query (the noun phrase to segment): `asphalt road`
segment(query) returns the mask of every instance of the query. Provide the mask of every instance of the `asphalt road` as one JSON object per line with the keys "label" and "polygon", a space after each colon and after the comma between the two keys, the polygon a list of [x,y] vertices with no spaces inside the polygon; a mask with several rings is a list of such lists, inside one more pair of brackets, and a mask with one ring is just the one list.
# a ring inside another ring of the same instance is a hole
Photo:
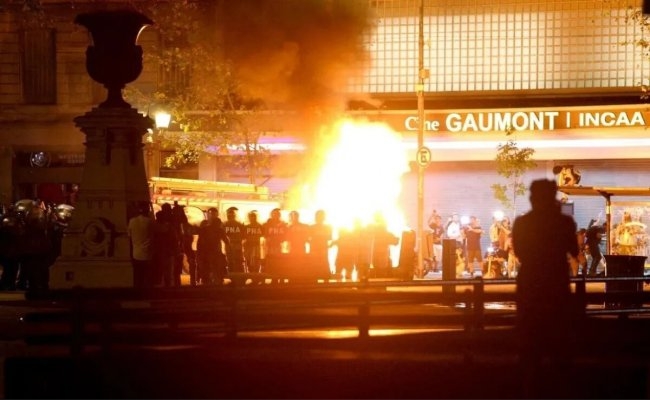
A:
{"label": "asphalt road", "polygon": [[[0,391],[7,398],[357,398],[520,398],[526,394],[520,373],[515,336],[511,326],[491,327],[481,331],[467,332],[442,326],[431,326],[426,329],[402,329],[398,326],[371,329],[369,338],[359,339],[355,329],[322,330],[281,328],[240,334],[234,341],[213,330],[196,327],[187,330],[184,340],[168,344],[156,342],[113,346],[108,354],[95,347],[89,346],[81,357],[72,358],[66,346],[28,346],[23,339],[30,329],[20,320],[28,313],[49,308],[50,304],[25,302],[22,292],[0,292],[0,351],[2,375]],[[572,363],[559,374],[556,366],[546,363],[538,376],[543,388],[539,396],[553,398],[648,398],[648,361],[650,357],[650,319],[633,316],[623,319],[607,316],[591,319],[574,333]],[[380,311],[387,315],[408,313],[414,316],[436,313],[457,313],[459,305],[424,304],[410,307],[386,307]],[[487,304],[488,313],[513,313],[514,303]],[[388,290],[418,291],[437,290],[441,288],[398,286]],[[514,290],[511,285],[486,286],[486,291]],[[604,283],[589,283],[586,291],[604,291]]]}

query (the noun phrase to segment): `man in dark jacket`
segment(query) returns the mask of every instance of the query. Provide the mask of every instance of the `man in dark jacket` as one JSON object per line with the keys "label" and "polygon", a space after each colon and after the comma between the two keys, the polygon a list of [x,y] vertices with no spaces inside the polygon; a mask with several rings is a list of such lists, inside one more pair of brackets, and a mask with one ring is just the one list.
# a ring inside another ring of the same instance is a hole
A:
{"label": "man in dark jacket", "polygon": [[[572,308],[570,302],[570,268],[567,256],[577,257],[578,251],[576,236],[577,226],[572,217],[562,214],[559,202],[556,198],[557,186],[553,180],[536,180],[531,184],[530,191],[531,211],[515,219],[512,234],[514,252],[522,265],[517,276],[517,331],[520,339],[523,380],[525,394],[537,397],[541,395],[543,378],[540,377],[542,356],[548,355],[555,364],[554,369],[560,379],[569,351],[571,315]],[[545,393],[544,397],[558,393]]]}

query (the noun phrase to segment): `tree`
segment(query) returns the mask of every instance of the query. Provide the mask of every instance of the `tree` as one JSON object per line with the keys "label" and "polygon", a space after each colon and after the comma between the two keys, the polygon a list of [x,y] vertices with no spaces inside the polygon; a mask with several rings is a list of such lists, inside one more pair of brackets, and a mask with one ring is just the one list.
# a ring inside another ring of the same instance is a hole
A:
{"label": "tree", "polygon": [[[621,43],[624,45],[633,45],[640,48],[643,56],[646,58],[650,58],[650,42],[647,38],[648,33],[650,33],[650,17],[646,14],[643,13],[643,9],[638,7],[629,7],[625,18],[628,23],[636,24],[640,29],[640,37]],[[641,99],[647,101],[650,97],[650,84],[646,77],[640,84],[642,94],[641,95]]]}
{"label": "tree", "polygon": [[[367,0],[144,0],[88,1],[0,0],[0,10],[10,6],[23,15],[30,24],[40,26],[48,24],[52,13],[63,13],[70,22],[70,13],[126,8],[136,9],[154,21],[138,43],[143,46],[145,71],[153,66],[157,79],[146,80],[144,72],[138,81],[127,86],[123,93],[126,100],[136,108],[153,112],[156,105],[161,106],[172,115],[173,129],[162,131],[156,140],[162,147],[174,151],[165,161],[167,167],[197,161],[203,156],[216,157],[220,164],[244,169],[254,184],[261,169],[272,166],[270,151],[260,143],[264,136],[287,129],[305,136],[296,138],[309,144],[314,132],[333,114],[340,112],[349,96],[345,89],[351,77],[357,77],[370,61],[369,53],[364,41],[367,31],[376,24]],[[152,31],[156,33],[156,41],[143,43],[144,37]],[[299,127],[280,123],[289,120]]]}
{"label": "tree", "polygon": [[173,153],[164,160],[165,166],[172,167],[182,164],[198,162],[202,156],[217,157],[221,165],[243,169],[248,173],[250,183],[257,183],[259,170],[269,165],[269,150],[260,144],[260,139],[265,133],[251,128],[250,122],[260,107],[259,102],[245,102],[238,93],[238,83],[234,77],[231,64],[223,57],[216,34],[208,28],[214,25],[214,13],[209,3],[186,0],[179,0],[168,2],[150,0],[143,2],[133,2],[134,6],[154,20],[155,24],[149,28],[155,30],[159,39],[153,46],[153,51],[144,52],[144,60],[159,68],[157,87],[153,90],[132,85],[125,90],[125,98],[141,109],[150,109],[159,106],[172,115],[174,129],[162,130],[156,139],[162,148],[173,149]]}
{"label": "tree", "polygon": [[[507,184],[502,184],[496,183],[491,185],[494,196],[505,208],[512,211],[513,219],[516,215],[517,207],[517,198],[525,194],[527,189],[523,181],[524,174],[531,169],[536,167],[536,162],[532,160],[535,150],[531,148],[519,148],[516,140],[509,138],[506,143],[499,144],[497,148],[497,154],[495,159],[497,166],[497,173],[507,179]],[[506,136],[512,135],[512,129],[507,129]]]}

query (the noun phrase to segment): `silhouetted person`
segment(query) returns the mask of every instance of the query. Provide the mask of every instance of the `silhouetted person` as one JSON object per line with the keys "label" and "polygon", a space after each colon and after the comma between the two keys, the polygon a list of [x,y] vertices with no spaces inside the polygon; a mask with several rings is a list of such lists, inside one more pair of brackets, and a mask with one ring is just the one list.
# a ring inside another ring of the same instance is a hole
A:
{"label": "silhouetted person", "polygon": [[258,220],[258,212],[254,210],[248,213],[248,222],[245,226],[244,237],[244,254],[246,266],[249,273],[259,273],[261,270],[261,248],[262,226]]}
{"label": "silhouetted person", "polygon": [[351,276],[352,272],[356,266],[357,258],[357,253],[359,237],[359,233],[361,229],[360,222],[356,221],[355,227],[347,228],[340,228],[338,232],[338,237],[332,244],[338,247],[335,260],[335,271],[336,279],[341,279],[344,271],[348,278]]}
{"label": "silhouetted person", "polygon": [[291,271],[295,281],[314,280],[314,275],[308,264],[307,253],[307,245],[309,241],[309,226],[301,221],[299,212],[293,209],[289,214],[289,222],[286,231],[286,239],[287,247],[286,264]]}
{"label": "silhouetted person", "polygon": [[308,230],[309,234],[309,248],[310,266],[317,277],[321,277],[327,282],[331,274],[329,263],[329,250],[332,240],[333,231],[331,225],[326,223],[326,214],[324,210],[317,210],[315,213],[315,220],[314,224],[310,225]]}
{"label": "silhouetted person", "polygon": [[28,290],[39,290],[48,289],[49,285],[49,268],[55,262],[56,250],[52,240],[53,234],[51,221],[47,219],[49,218],[42,204],[39,206],[34,206],[27,212],[25,217],[24,232],[18,245],[20,249],[20,267],[19,286],[26,288]]}
{"label": "silhouetted person", "polygon": [[20,214],[10,207],[4,213],[0,222],[0,264],[2,267],[2,275],[0,278],[0,290],[16,290],[16,283],[20,267],[21,243],[26,230],[24,218],[20,217]]}
{"label": "silhouetted person", "polygon": [[264,270],[268,273],[277,273],[282,261],[283,253],[283,244],[286,240],[287,227],[288,227],[287,223],[281,219],[281,211],[278,207],[271,211],[269,218],[262,226],[262,233],[264,238],[265,248]]}
{"label": "silhouetted person", "polygon": [[368,233],[370,237],[372,249],[371,254],[375,276],[379,278],[387,278],[392,276],[392,261],[390,255],[390,247],[399,244],[399,238],[388,230],[386,222],[384,218],[379,212],[374,215],[374,222],[368,228]]}
{"label": "silhouetted person", "polygon": [[[175,235],[177,236],[179,250],[174,258],[173,277],[174,286],[181,286],[181,276],[183,272],[183,268],[185,251],[185,244],[186,236],[185,232],[188,228],[189,224],[188,219],[183,206],[179,205],[175,200],[172,209],[172,226],[175,231]],[[189,262],[189,255],[188,257],[188,264]]]}
{"label": "silhouetted person", "polygon": [[290,255],[298,257],[299,259],[307,254],[307,248],[306,246],[309,241],[309,226],[301,221],[299,212],[295,210],[292,210],[289,215],[289,222],[286,231],[286,239],[288,246],[288,251]]}
{"label": "silhouetted person", "polygon": [[182,242],[182,251],[184,252],[188,265],[188,270],[190,278],[190,286],[196,286],[198,277],[197,276],[197,258],[196,251],[193,246],[194,242],[194,236],[198,234],[198,226],[193,225],[188,222],[184,225],[183,231]]}
{"label": "silhouetted person", "polygon": [[244,267],[243,242],[245,235],[245,227],[243,223],[238,220],[238,207],[231,207],[226,210],[226,220],[223,224],[223,228],[229,240],[229,244],[226,248],[226,254],[228,271],[234,273],[244,273]]}
{"label": "silhouetted person", "polygon": [[131,244],[131,256],[133,271],[133,286],[136,288],[141,288],[153,286],[152,267],[155,223],[150,214],[150,206],[148,202],[144,202],[138,205],[138,214],[128,220],[127,231]]}
{"label": "silhouetted person", "polygon": [[226,274],[226,258],[222,248],[229,245],[228,238],[223,228],[221,219],[218,216],[218,208],[210,208],[207,212],[207,220],[202,221],[198,231],[197,248],[197,253],[198,273],[202,284],[214,284],[221,285]]}
{"label": "silhouetted person", "polygon": [[[525,396],[539,397],[543,385],[552,392],[543,395],[557,395],[557,390],[564,388],[562,378],[569,374],[562,368],[567,366],[563,361],[569,361],[570,331],[569,327],[572,308],[570,302],[570,271],[568,261],[568,255],[576,257],[578,253],[576,237],[576,224],[572,217],[561,213],[560,204],[556,199],[557,186],[553,180],[535,180],[530,187],[530,199],[532,210],[515,220],[512,233],[514,252],[522,264],[517,277],[517,331],[520,345],[524,391]],[[552,362],[551,368],[555,378],[547,380],[541,365],[544,355],[549,356]]]}
{"label": "silhouetted person", "polygon": [[160,282],[164,287],[171,287],[177,284],[175,277],[175,267],[178,255],[181,253],[179,233],[174,224],[174,216],[170,203],[165,203],[161,206],[161,210],[157,212],[155,216],[154,233],[154,252],[155,274],[154,281],[156,284]]}
{"label": "silhouetted person", "polygon": [[587,229],[586,236],[586,244],[588,248],[589,253],[591,257],[591,263],[588,270],[588,274],[591,276],[595,276],[597,273],[598,266],[603,257],[601,252],[600,245],[603,236],[605,235],[607,227],[606,222],[602,226],[596,225],[592,225]]}

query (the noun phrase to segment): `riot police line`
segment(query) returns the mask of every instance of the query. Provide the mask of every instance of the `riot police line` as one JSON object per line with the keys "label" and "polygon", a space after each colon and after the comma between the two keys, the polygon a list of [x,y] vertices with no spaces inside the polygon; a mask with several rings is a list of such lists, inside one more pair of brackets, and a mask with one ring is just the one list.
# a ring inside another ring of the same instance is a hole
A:
{"label": "riot police line", "polygon": [[74,207],[66,204],[45,204],[39,200],[24,199],[10,205],[2,205],[0,209],[0,264],[2,271],[0,278],[0,290],[38,290],[47,289],[49,285],[49,269],[60,255],[63,232],[70,220]]}

